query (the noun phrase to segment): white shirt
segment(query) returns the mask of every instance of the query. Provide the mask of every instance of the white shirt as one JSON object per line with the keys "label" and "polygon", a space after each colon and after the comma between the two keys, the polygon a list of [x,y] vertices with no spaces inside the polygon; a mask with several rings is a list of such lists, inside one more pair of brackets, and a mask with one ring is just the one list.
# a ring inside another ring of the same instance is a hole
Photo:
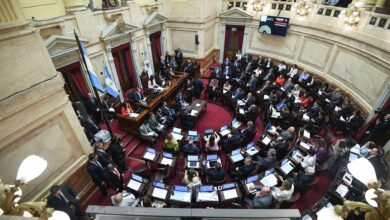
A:
{"label": "white shirt", "polygon": [[312,156],[308,155],[304,157],[302,162],[301,163],[302,168],[313,167],[311,168],[315,169],[316,161],[316,155]]}
{"label": "white shirt", "polygon": [[149,77],[149,78],[154,75],[154,73],[150,64],[149,65],[145,64],[144,69],[145,67],[145,70],[147,73]]}
{"label": "white shirt", "polygon": [[282,64],[279,64],[278,66],[278,70],[279,72],[287,68],[286,65]]}
{"label": "white shirt", "polygon": [[290,190],[281,190],[281,189],[277,187],[273,187],[271,188],[271,192],[274,198],[280,202],[291,199],[292,196],[294,192],[294,186],[292,183]]}
{"label": "white shirt", "polygon": [[291,68],[288,74],[287,75],[291,77],[293,77],[298,73],[298,69],[294,68]]}

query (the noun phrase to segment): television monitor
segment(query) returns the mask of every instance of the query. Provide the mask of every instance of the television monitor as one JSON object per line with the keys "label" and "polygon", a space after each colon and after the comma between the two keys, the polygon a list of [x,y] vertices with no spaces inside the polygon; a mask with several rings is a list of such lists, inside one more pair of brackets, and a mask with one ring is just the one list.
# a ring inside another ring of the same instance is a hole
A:
{"label": "television monitor", "polygon": [[289,18],[282,17],[270,16],[262,15],[260,18],[259,30],[258,28],[259,33],[271,35],[286,36],[287,30],[289,23]]}

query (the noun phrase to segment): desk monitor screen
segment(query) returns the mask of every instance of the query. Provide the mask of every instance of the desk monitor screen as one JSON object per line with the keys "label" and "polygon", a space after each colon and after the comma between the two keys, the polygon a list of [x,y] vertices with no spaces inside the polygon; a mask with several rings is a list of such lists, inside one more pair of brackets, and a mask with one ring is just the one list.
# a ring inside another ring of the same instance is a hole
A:
{"label": "desk monitor screen", "polygon": [[255,145],[254,141],[251,142],[247,144],[247,149],[248,149],[254,146]]}
{"label": "desk monitor screen", "polygon": [[224,184],[222,188],[223,190],[228,189],[235,188],[236,187],[236,183],[227,183],[229,184]]}
{"label": "desk monitor screen", "polygon": [[143,178],[142,177],[135,174],[132,174],[132,179],[133,179],[139,182],[143,182]]}
{"label": "desk monitor screen", "polygon": [[200,192],[212,192],[214,188],[212,185],[202,185],[204,186],[200,186],[199,189]]}
{"label": "desk monitor screen", "polygon": [[181,133],[181,129],[176,127],[174,127],[172,132],[175,133],[181,134],[179,133]]}
{"label": "desk monitor screen", "polygon": [[174,191],[188,192],[186,191],[188,191],[188,187],[187,186],[175,185],[174,187]]}
{"label": "desk monitor screen", "polygon": [[167,152],[163,152],[163,157],[169,158],[173,158],[173,155],[172,154]]}
{"label": "desk monitor screen", "polygon": [[157,153],[155,151],[155,149],[148,147],[146,147],[146,151],[151,153],[153,154]]}
{"label": "desk monitor screen", "polygon": [[210,154],[212,155],[207,155],[207,161],[216,161],[218,159],[218,155],[216,154]]}
{"label": "desk monitor screen", "polygon": [[268,122],[265,129],[267,132],[270,128],[271,130],[272,124],[271,122]]}
{"label": "desk monitor screen", "polygon": [[248,177],[246,181],[248,183],[254,182],[258,180],[259,178],[259,176],[257,175],[253,175],[255,176]]}
{"label": "desk monitor screen", "polygon": [[233,150],[231,154],[234,155],[240,154],[241,150],[242,149],[235,149],[237,150]]}
{"label": "desk monitor screen", "polygon": [[238,121],[237,120],[235,117],[232,121],[232,124],[234,124]]}
{"label": "desk monitor screen", "polygon": [[165,184],[160,182],[154,181],[153,181],[152,185],[155,187],[163,189],[165,188]]}
{"label": "desk monitor screen", "polygon": [[220,129],[221,132],[227,129],[228,129],[228,125],[223,125]]}
{"label": "desk monitor screen", "polygon": [[270,168],[265,171],[265,175],[270,175],[268,174],[274,173],[275,168],[273,167],[271,168]]}
{"label": "desk monitor screen", "polygon": [[206,129],[204,132],[205,135],[210,135],[214,133],[213,129]]}
{"label": "desk monitor screen", "polygon": [[191,129],[188,133],[189,136],[197,136],[197,131],[192,131]]}
{"label": "desk monitor screen", "polygon": [[190,161],[199,161],[199,159],[198,155],[188,155],[188,156],[187,160]]}

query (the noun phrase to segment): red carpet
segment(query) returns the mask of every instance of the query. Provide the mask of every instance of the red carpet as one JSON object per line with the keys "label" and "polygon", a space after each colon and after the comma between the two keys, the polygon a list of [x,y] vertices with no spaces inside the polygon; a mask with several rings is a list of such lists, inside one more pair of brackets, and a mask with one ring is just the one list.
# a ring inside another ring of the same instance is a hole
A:
{"label": "red carpet", "polygon": [[[210,129],[218,130],[222,125],[231,123],[234,115],[225,108],[219,105],[209,102],[207,105],[207,111],[202,114],[198,120],[193,130],[197,130],[200,135],[206,129],[212,128]],[[313,206],[323,195],[326,191],[331,181],[327,173],[324,172],[320,174],[318,183],[307,191],[301,194],[300,198],[296,203],[292,204],[290,208],[296,208],[303,212]],[[126,159],[126,163],[130,168],[124,175],[125,182],[127,182],[132,171],[140,167],[146,166],[142,160],[141,160],[144,150],[147,145],[137,138],[127,135],[122,139],[122,143],[126,144],[125,149],[126,155],[130,155]],[[180,185],[184,174],[184,156],[181,152],[178,157],[177,162],[177,172],[168,179],[168,183],[172,185]],[[84,211],[88,205],[110,205],[110,197],[102,197],[99,191],[95,191],[91,198],[84,203],[83,207]],[[260,113],[255,122],[257,128],[257,132],[254,140],[257,141],[262,134],[264,125],[263,118],[264,113]],[[119,130],[117,121],[113,121],[111,125],[113,132],[119,135],[125,135],[125,132]],[[210,69],[204,72],[205,73],[202,79],[203,83],[203,87],[206,87],[209,81],[208,77],[212,74]],[[163,143],[163,139],[161,136],[157,141],[154,147],[158,152],[162,152]],[[220,155],[223,167],[227,166],[227,160],[226,155],[223,153]],[[204,89],[201,95],[201,99],[207,98]],[[174,126],[180,127],[178,120]],[[113,190],[108,194],[113,195]],[[132,149],[138,146],[134,151]],[[101,128],[105,128],[104,124]],[[156,167],[152,166],[152,170]],[[228,182],[232,180],[229,178]]]}

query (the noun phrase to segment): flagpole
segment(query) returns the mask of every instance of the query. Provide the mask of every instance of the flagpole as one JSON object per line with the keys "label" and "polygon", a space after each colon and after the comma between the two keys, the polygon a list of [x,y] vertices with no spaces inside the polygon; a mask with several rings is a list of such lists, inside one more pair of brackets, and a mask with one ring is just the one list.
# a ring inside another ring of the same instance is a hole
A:
{"label": "flagpole", "polygon": [[[102,102],[101,102],[99,94],[96,88],[97,87],[92,86],[96,99],[97,97],[98,104],[100,111],[102,117],[103,115],[103,120],[106,125],[112,139],[114,136],[106,115],[103,108]],[[86,62],[79,38],[74,29],[74,33],[79,50],[85,67],[87,71],[88,78],[92,81],[90,77],[88,66]]]}

